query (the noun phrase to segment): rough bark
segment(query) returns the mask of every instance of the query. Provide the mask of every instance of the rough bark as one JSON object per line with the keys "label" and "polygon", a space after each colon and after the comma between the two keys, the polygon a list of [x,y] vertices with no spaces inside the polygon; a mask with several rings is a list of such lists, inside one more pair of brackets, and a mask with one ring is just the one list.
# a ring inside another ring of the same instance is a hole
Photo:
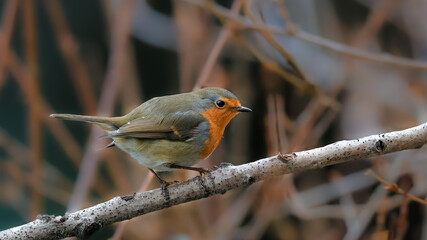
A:
{"label": "rough bark", "polygon": [[44,215],[29,223],[9,229],[0,232],[0,239],[56,239],[73,236],[84,238],[103,227],[110,224],[183,203],[211,196],[218,193],[222,194],[232,189],[249,185],[255,182],[283,174],[299,172],[323,167],[344,162],[363,159],[377,155],[385,154],[404,150],[421,148],[427,141],[427,123],[401,131],[392,132],[370,136],[353,140],[340,141],[320,148],[288,154],[280,154],[243,165],[235,166],[224,164],[216,170],[206,175],[203,182],[198,177],[176,184],[169,186],[167,190],[156,189],[123,197],[116,197],[110,200],[82,210],[60,216],[54,216]]}

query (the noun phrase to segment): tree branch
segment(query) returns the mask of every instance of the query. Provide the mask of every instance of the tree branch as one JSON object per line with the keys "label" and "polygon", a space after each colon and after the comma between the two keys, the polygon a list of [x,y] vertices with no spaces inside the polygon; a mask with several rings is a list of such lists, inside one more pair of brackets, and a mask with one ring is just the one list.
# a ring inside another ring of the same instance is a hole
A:
{"label": "tree branch", "polygon": [[261,33],[265,32],[280,35],[286,35],[311,44],[314,44],[341,54],[367,61],[370,61],[385,64],[389,64],[397,66],[423,70],[427,70],[427,62],[401,57],[394,56],[387,53],[374,53],[366,51],[324,38],[304,31],[291,23],[291,28],[286,29],[280,26],[274,26],[270,25],[264,26],[248,21],[248,19],[242,16],[238,16],[231,14],[230,10],[215,3],[206,4],[204,1],[190,0],[184,0],[186,1],[211,11],[219,18],[228,20],[230,23],[232,19],[240,29],[236,28],[236,30],[253,30]]}
{"label": "tree branch", "polygon": [[205,176],[205,181],[201,182],[199,176],[181,183],[169,186],[167,191],[157,189],[122,197],[117,197],[89,208],[60,216],[54,216],[44,215],[29,223],[0,232],[0,239],[55,239],[73,236],[86,237],[103,227],[110,224],[183,203],[211,196],[219,193],[223,194],[229,190],[248,185],[261,180],[284,174],[305,171],[320,168],[331,165],[404,150],[421,148],[427,141],[427,123],[405,130],[375,135],[353,140],[340,141],[320,148],[265,158],[251,163],[235,166],[224,164],[218,169]]}
{"label": "tree branch", "polygon": [[396,183],[390,183],[386,181],[386,180],[382,178],[376,173],[370,169],[364,174],[366,175],[376,179],[379,182],[384,185],[384,188],[389,191],[406,197],[411,200],[427,206],[427,199],[422,199],[414,195],[408,193],[408,191],[406,191],[398,186]]}

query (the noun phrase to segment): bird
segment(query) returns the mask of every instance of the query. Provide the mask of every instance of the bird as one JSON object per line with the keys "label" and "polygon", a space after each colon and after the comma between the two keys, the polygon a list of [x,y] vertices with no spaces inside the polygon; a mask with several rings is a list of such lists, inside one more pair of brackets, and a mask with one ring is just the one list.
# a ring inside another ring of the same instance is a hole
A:
{"label": "bird", "polygon": [[226,89],[215,87],[207,87],[195,91],[153,98],[143,103],[125,115],[117,117],[90,116],[69,114],[51,114],[50,117],[67,120],[95,123],[107,133],[102,137],[111,138],[112,142],[103,148],[117,147],[127,153],[151,171],[156,177],[164,188],[179,181],[168,182],[159,177],[158,172],[171,171],[178,169],[182,169],[198,171],[203,179],[204,174],[212,170],[204,168],[192,167],[196,163],[207,158],[214,151],[221,139],[225,129],[231,119],[241,112],[253,112],[250,108],[242,106],[237,97]]}

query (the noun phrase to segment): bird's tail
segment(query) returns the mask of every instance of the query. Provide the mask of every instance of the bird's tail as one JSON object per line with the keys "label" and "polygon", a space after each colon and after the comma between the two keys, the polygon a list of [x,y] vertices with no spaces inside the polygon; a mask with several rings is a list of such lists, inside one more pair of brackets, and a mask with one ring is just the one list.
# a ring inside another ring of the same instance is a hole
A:
{"label": "bird's tail", "polygon": [[93,123],[98,125],[99,126],[103,129],[107,131],[117,130],[120,126],[118,125],[119,123],[118,119],[113,117],[108,117],[88,116],[83,115],[65,114],[51,114],[50,117],[66,120],[76,121]]}

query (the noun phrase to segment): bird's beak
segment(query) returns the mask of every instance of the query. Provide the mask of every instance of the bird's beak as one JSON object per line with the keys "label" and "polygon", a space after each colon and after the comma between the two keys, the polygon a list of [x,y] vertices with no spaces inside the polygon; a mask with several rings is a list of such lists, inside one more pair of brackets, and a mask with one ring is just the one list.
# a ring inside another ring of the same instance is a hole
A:
{"label": "bird's beak", "polygon": [[233,109],[236,111],[241,112],[251,112],[253,111],[249,108],[243,106],[240,106]]}

